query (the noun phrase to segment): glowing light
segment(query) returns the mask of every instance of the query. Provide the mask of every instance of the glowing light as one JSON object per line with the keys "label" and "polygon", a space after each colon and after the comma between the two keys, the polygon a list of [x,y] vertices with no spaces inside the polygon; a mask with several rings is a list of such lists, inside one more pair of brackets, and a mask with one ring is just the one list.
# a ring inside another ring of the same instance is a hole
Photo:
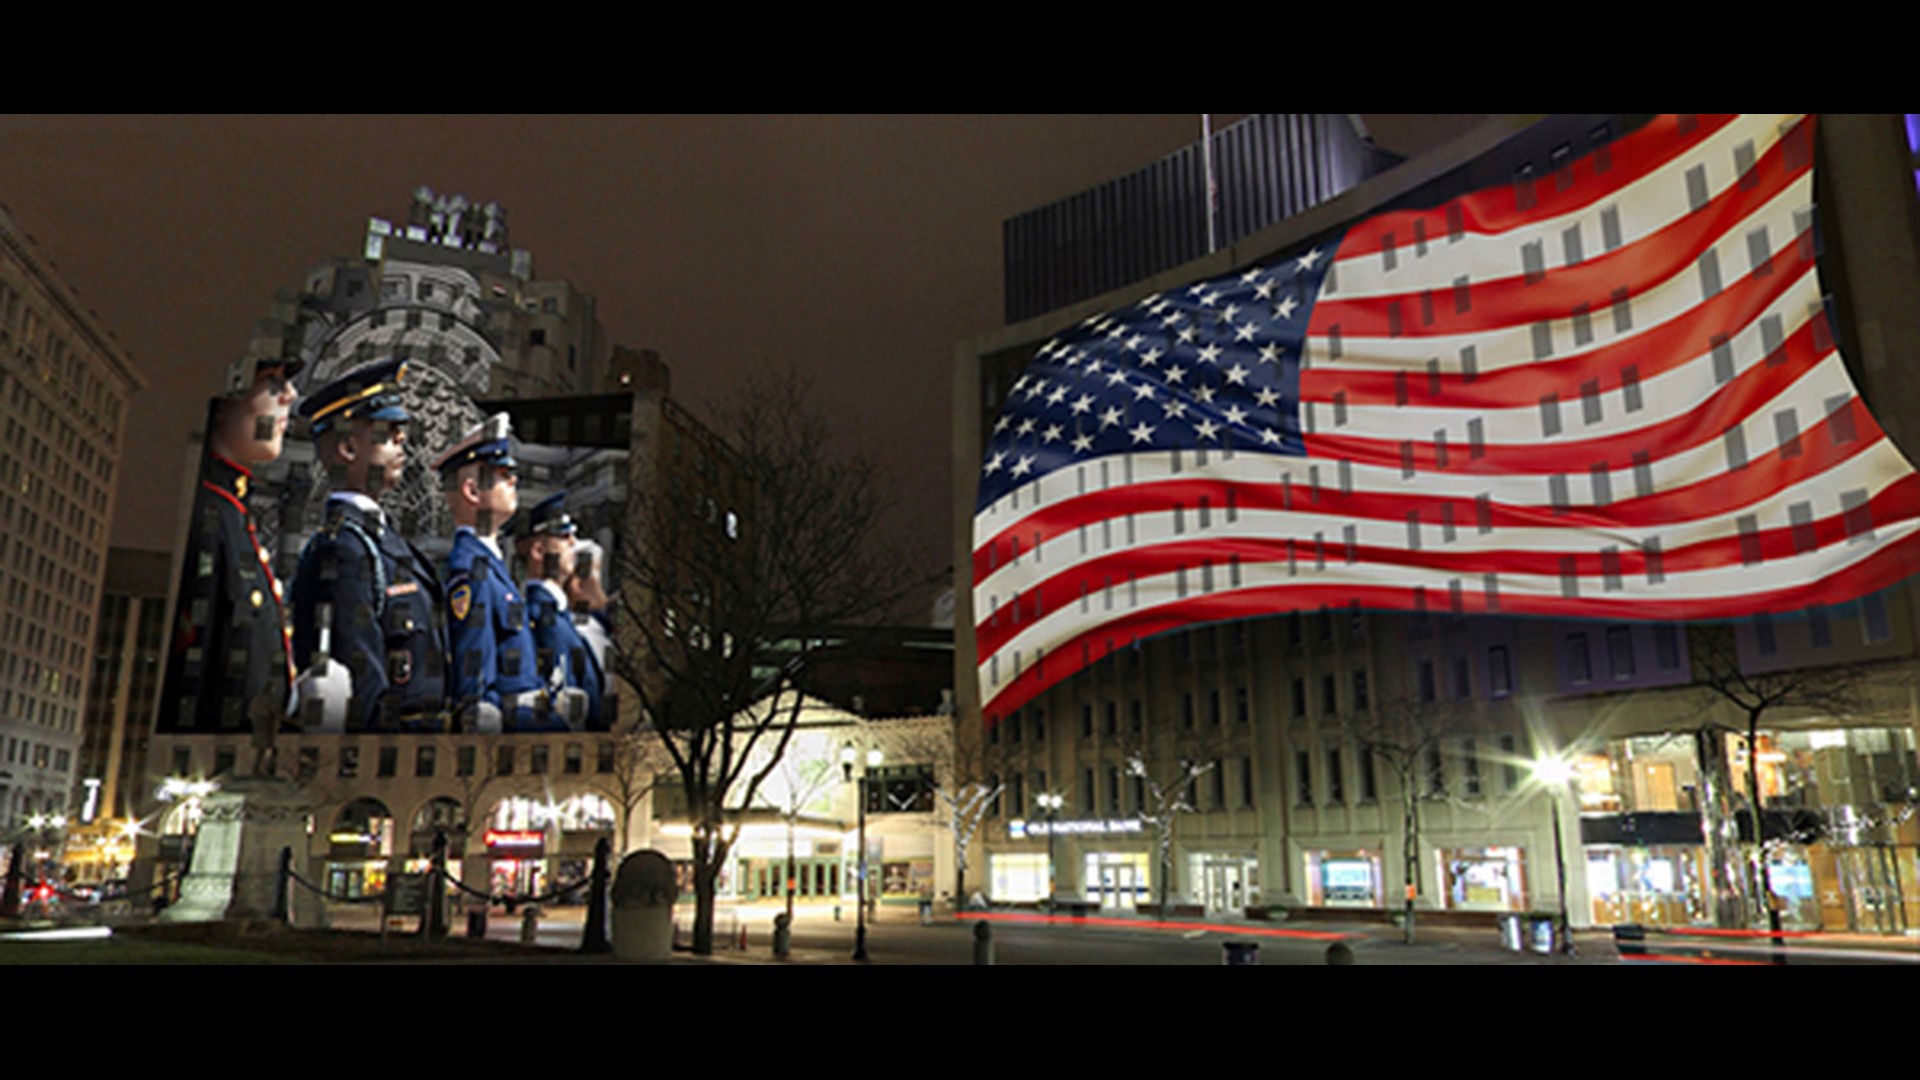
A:
{"label": "glowing light", "polygon": [[1574,771],[1573,765],[1561,757],[1537,759],[1533,765],[1534,775],[1544,784],[1556,786],[1565,784],[1572,776]]}

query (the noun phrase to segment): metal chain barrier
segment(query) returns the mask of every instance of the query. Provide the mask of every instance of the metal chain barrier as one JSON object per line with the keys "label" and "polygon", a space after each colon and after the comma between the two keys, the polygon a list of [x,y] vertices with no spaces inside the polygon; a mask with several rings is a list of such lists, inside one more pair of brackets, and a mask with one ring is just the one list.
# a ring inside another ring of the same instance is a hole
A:
{"label": "metal chain barrier", "polygon": [[288,870],[286,877],[324,899],[335,902],[364,904],[369,903],[382,903],[385,898],[384,894],[377,894],[369,896],[350,896],[334,894],[315,884],[308,881],[296,872]]}

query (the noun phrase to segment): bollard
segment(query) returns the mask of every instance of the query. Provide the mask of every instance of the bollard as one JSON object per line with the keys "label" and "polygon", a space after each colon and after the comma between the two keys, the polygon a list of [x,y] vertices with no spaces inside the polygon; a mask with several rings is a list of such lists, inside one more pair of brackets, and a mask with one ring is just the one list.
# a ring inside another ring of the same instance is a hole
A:
{"label": "bollard", "polygon": [[1352,966],[1355,962],[1353,952],[1345,942],[1336,941],[1327,947],[1325,954],[1325,964],[1335,966]]}
{"label": "bollard", "polygon": [[1259,966],[1259,944],[1254,942],[1222,941],[1222,961],[1224,966]]}
{"label": "bollard", "polygon": [[488,908],[484,906],[474,906],[468,908],[466,913],[467,921],[467,936],[471,939],[482,939],[486,937],[488,922]]}
{"label": "bollard", "polygon": [[991,925],[983,920],[976,920],[973,929],[973,965],[978,966],[993,966],[995,962]]}
{"label": "bollard", "polygon": [[540,909],[535,905],[528,905],[523,912],[519,938],[520,942],[524,944],[532,944],[536,942],[539,923]]}
{"label": "bollard", "polygon": [[772,945],[773,955],[779,958],[786,958],[790,955],[791,939],[791,916],[784,912],[776,915],[773,921],[773,932]]}
{"label": "bollard", "polygon": [[747,928],[743,922],[739,927],[737,942],[737,950],[745,952],[748,948],[748,933]]}
{"label": "bollard", "polygon": [[925,926],[933,926],[933,904],[931,899],[922,897],[918,905],[918,910],[920,925]]}

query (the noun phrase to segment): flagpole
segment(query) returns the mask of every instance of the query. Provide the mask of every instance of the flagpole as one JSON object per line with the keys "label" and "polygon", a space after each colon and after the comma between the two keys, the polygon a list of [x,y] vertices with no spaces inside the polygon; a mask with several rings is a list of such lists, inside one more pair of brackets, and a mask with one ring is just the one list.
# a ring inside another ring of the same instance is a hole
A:
{"label": "flagpole", "polygon": [[1217,249],[1217,229],[1216,225],[1217,207],[1217,187],[1211,142],[1211,114],[1201,114],[1202,124],[1202,151],[1206,189],[1206,217],[1207,251],[1209,255]]}

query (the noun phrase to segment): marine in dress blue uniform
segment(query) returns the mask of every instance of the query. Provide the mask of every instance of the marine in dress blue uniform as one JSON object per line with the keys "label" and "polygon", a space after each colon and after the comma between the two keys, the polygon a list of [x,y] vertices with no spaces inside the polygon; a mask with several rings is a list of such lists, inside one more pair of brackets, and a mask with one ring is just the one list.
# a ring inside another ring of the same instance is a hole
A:
{"label": "marine in dress blue uniform", "polygon": [[565,730],[564,720],[552,714],[537,662],[537,651],[523,595],[515,585],[494,537],[497,524],[462,498],[462,485],[516,485],[507,416],[498,413],[436,460],[457,525],[448,559],[446,580],[453,708],[473,725],[486,727],[480,704],[498,711],[505,730]]}
{"label": "marine in dress blue uniform", "polygon": [[574,727],[596,731],[606,730],[602,703],[604,680],[600,665],[577,626],[563,585],[564,576],[571,572],[571,545],[577,529],[565,507],[566,491],[561,491],[540,502],[524,515],[524,521],[514,535],[531,543],[547,537],[564,540],[568,554],[551,554],[548,558],[534,557],[529,562],[526,587],[529,614],[541,670],[551,691],[578,690],[586,696],[586,714],[573,722]]}
{"label": "marine in dress blue uniform", "polygon": [[[292,587],[294,621],[293,652],[296,667],[307,672],[324,649],[328,659],[345,664],[352,684],[343,719],[346,730],[443,731],[447,712],[447,640],[444,622],[444,593],[430,559],[387,523],[384,512],[371,495],[396,478],[405,456],[398,451],[409,417],[399,399],[399,383],[406,365],[386,360],[352,370],[303,401],[301,409],[327,458],[334,439],[354,439],[358,460],[352,466],[330,457],[336,488],[328,499],[326,524],[309,540]],[[373,448],[392,440],[386,461],[364,460]],[[303,699],[302,714],[319,711]]]}

